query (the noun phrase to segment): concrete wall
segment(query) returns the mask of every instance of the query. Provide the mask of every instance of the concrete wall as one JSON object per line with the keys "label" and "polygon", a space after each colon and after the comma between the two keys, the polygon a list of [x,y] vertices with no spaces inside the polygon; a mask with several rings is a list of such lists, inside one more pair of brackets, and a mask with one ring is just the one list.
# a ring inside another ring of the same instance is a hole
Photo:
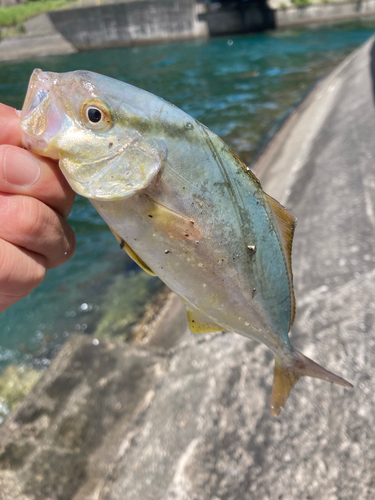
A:
{"label": "concrete wall", "polygon": [[[317,4],[301,8],[292,7],[285,9],[272,10],[263,0],[258,3],[246,2],[239,8],[237,2],[228,3],[224,6],[218,2],[196,3],[196,0],[151,0],[123,2],[108,0],[107,4],[50,12],[49,16],[56,30],[78,50],[86,50],[120,46],[127,46],[158,42],[234,34],[323,21],[375,15],[375,0],[368,0],[360,2],[336,2],[328,4]],[[267,0],[270,2],[279,0]]]}
{"label": "concrete wall", "polygon": [[[292,0],[267,0],[267,3],[271,9],[281,9],[297,7],[293,4]],[[324,4],[325,5],[335,3],[343,3],[343,0],[310,0],[309,6],[310,5],[320,5]],[[347,0],[348,2],[351,1],[354,3],[359,0]],[[369,1],[367,0],[362,0],[365,1]],[[90,0],[86,0],[84,1],[88,1]]]}
{"label": "concrete wall", "polygon": [[21,3],[23,3],[27,0],[0,0],[0,7],[7,7],[20,4]]}
{"label": "concrete wall", "polygon": [[[86,4],[100,0],[90,0],[82,5],[76,4],[69,10],[56,11],[40,15],[24,23],[25,35],[0,39],[0,60],[26,59],[30,57],[70,53],[80,50],[98,49],[117,46],[128,46],[214,36],[222,36],[253,31],[328,21],[375,15],[375,0],[367,0],[356,3],[351,2],[313,5],[304,8],[270,9],[265,2],[247,2],[240,10],[235,2],[224,7],[218,2],[196,3],[196,0],[104,0],[107,4],[95,6]],[[0,2],[9,2],[18,0],[0,0]],[[267,0],[269,4],[280,0]]]}
{"label": "concrete wall", "polygon": [[318,23],[324,21],[355,18],[370,15],[375,16],[375,0],[367,0],[360,2],[337,2],[328,4],[312,5],[305,7],[295,7],[284,9],[278,9],[275,13],[276,26],[280,27],[314,23]]}
{"label": "concrete wall", "polygon": [[205,22],[198,21],[199,7],[194,0],[173,0],[151,1],[147,0],[140,2],[121,3],[78,9],[62,10],[49,13],[50,18],[56,29],[79,50],[84,50],[117,46],[123,46],[164,41],[203,37],[208,35]]}
{"label": "concrete wall", "polygon": [[13,5],[17,5],[21,3],[24,3],[24,1],[14,0],[0,0],[0,7],[11,7]]}

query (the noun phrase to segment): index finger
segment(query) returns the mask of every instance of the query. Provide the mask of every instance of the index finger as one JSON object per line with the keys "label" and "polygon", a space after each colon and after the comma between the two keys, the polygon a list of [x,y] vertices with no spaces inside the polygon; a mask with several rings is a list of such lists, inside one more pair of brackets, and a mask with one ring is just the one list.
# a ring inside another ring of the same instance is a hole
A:
{"label": "index finger", "polygon": [[0,144],[6,144],[18,146],[22,145],[21,135],[19,127],[20,118],[17,114],[15,109],[11,107],[4,104],[0,103]]}

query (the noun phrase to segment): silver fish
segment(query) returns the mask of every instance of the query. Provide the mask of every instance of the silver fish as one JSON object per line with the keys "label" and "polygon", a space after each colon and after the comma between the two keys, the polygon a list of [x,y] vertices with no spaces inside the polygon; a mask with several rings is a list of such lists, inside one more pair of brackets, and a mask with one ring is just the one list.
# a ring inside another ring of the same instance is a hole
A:
{"label": "silver fish", "polygon": [[258,180],[222,140],[203,125],[170,103],[145,91],[107,77],[86,71],[57,74],[35,70],[32,75],[22,112],[21,128],[25,147],[38,154],[59,160],[59,165],[72,188],[79,194],[88,198],[109,226],[127,253],[147,272],[158,275],[181,299],[186,306],[190,329],[195,333],[218,331],[233,331],[265,344],[276,356],[271,403],[272,414],[278,415],[292,387],[301,376],[306,375],[349,387],[350,383],[326,370],[293,348],[288,336],[295,314],[291,256],[293,234],[296,220],[293,215],[263,191]]}

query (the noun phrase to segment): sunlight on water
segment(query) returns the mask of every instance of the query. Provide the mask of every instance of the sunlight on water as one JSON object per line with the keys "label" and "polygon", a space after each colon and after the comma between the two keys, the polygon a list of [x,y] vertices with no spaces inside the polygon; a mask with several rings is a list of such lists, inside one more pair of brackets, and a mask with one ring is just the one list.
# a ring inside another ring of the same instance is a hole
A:
{"label": "sunlight on water", "polygon": [[[225,38],[155,46],[90,52],[21,62],[0,63],[0,101],[21,108],[30,74],[35,67],[57,72],[86,69],[102,73],[146,89],[172,102],[202,122],[219,135],[249,164],[267,137],[313,85],[333,68],[349,53],[374,33],[375,21],[358,21],[342,25],[334,25],[320,29],[286,30],[265,34],[231,37],[232,44]],[[94,332],[96,325],[105,312],[103,308],[108,291],[119,274],[139,272],[136,266],[124,256],[106,225],[87,201],[79,197],[69,218],[77,236],[77,250],[75,256],[67,265],[49,272],[44,283],[28,297],[1,315],[0,332],[0,366],[32,359],[35,364],[46,365],[59,347],[73,331]]]}

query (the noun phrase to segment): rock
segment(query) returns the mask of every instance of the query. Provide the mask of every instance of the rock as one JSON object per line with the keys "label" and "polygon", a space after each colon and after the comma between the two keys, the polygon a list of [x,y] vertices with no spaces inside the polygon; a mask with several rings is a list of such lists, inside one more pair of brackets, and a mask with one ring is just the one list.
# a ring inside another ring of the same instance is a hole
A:
{"label": "rock", "polygon": [[41,376],[41,372],[37,370],[25,366],[9,365],[6,369],[0,376],[0,424],[11,409],[14,409],[18,403],[22,401],[27,393],[29,392]]}
{"label": "rock", "polygon": [[[373,38],[335,70],[302,104],[279,131],[255,167],[267,191],[292,209],[299,219],[294,248],[294,273],[298,309],[292,336],[294,345],[318,362],[355,383],[353,391],[308,378],[299,381],[278,420],[268,411],[274,358],[265,347],[231,333],[198,337],[190,336],[177,297],[168,298],[169,314],[163,311],[153,325],[153,334],[148,336],[148,347],[131,346],[110,340],[101,340],[96,347],[89,336],[75,336],[69,341],[22,404],[9,417],[0,430],[0,492],[6,500],[80,500],[89,499],[112,500],[313,500],[374,499],[375,477],[375,394],[375,348],[374,331],[375,275],[375,183],[374,42]],[[166,331],[174,341],[166,342]]]}
{"label": "rock", "polygon": [[21,485],[18,479],[16,474],[12,471],[2,471],[1,476],[0,484],[1,488],[0,493],[0,500],[6,500],[10,499],[15,500],[30,500],[30,497],[28,497],[21,492]]}
{"label": "rock", "polygon": [[[113,284],[109,287],[101,308],[103,312],[98,323],[95,328],[94,336],[98,338],[117,337],[121,336],[123,340],[132,340],[137,337],[142,338],[142,332],[138,332],[140,323],[144,323],[142,319],[145,315],[152,319],[154,309],[158,310],[159,295],[162,300],[169,291],[165,285],[157,278],[141,271],[136,273],[119,274],[115,279]],[[145,304],[147,304],[147,309],[151,314],[147,315],[145,312]]]}
{"label": "rock", "polygon": [[[90,480],[90,474],[94,475],[94,482],[106,475],[108,466],[118,451],[118,446],[132,427],[132,421],[140,417],[152,400],[155,388],[167,368],[168,362],[166,356],[113,341],[100,341],[99,345],[94,345],[91,336],[75,335],[67,343],[34,389],[11,415],[0,429],[0,491],[5,491],[5,485],[10,481],[9,471],[15,471],[22,486],[22,492],[34,499],[71,499],[83,482]],[[9,494],[6,500],[15,498]]]}

